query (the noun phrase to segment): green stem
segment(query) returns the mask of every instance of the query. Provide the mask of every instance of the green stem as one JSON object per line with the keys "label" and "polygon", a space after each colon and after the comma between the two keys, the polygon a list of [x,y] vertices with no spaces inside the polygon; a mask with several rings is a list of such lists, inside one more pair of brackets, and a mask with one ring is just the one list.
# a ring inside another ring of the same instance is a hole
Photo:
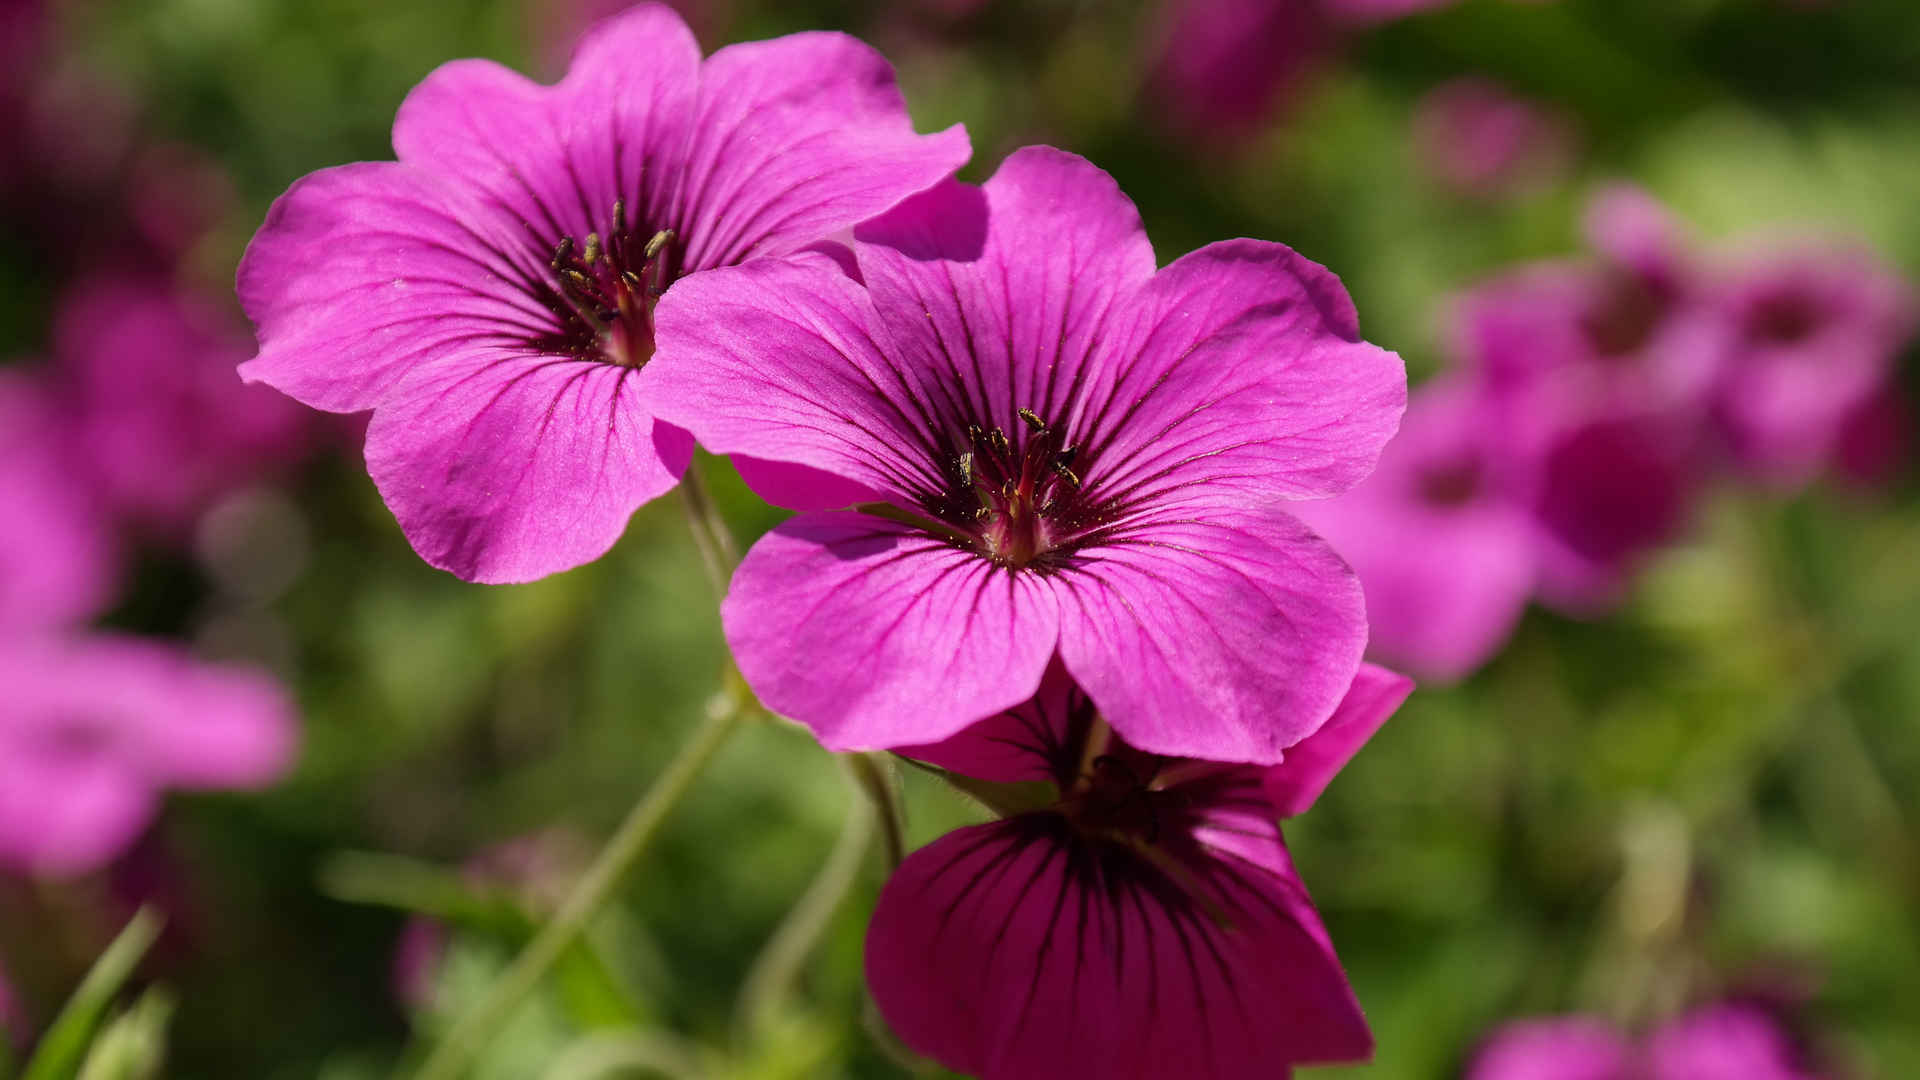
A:
{"label": "green stem", "polygon": [[556,913],[473,1008],[460,1017],[417,1072],[417,1080],[453,1080],[465,1071],[514,1010],[535,988],[603,906],[646,849],[667,814],[691,788],[694,781],[736,727],[746,707],[736,679],[728,679],[726,689],[711,702],[702,723],[641,801],[636,805]]}
{"label": "green stem", "polygon": [[846,761],[856,781],[873,804],[874,812],[882,830],[882,841],[889,871],[897,868],[904,858],[905,826],[897,784],[891,763],[881,755],[869,753],[847,755]]}
{"label": "green stem", "polygon": [[[849,805],[844,828],[821,870],[770,937],[743,981],[736,1012],[741,1028],[747,1032],[764,1031],[799,978],[805,962],[829,926],[832,917],[857,879],[874,831],[875,815],[858,795]],[[849,775],[854,785],[865,787],[857,775]]]}
{"label": "green stem", "polygon": [[726,594],[731,573],[739,558],[737,544],[716,505],[707,491],[699,470],[699,462],[695,461],[686,470],[679,488],[686,508],[691,533],[711,582],[720,597]]}

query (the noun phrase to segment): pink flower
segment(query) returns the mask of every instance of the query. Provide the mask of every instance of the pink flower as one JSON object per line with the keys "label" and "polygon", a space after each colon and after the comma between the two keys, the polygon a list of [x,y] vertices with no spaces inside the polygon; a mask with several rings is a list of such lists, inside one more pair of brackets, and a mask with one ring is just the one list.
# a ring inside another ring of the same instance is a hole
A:
{"label": "pink flower", "polygon": [[97,634],[56,639],[42,636],[0,639],[0,778],[0,863],[38,874],[65,875],[93,869],[123,851],[152,818],[160,791],[172,788],[253,788],[269,783],[289,765],[295,734],[290,705],[278,685],[256,673],[200,663],[165,645]]}
{"label": "pink flower", "polygon": [[1770,1012],[1744,1003],[1723,1003],[1702,1008],[1664,1026],[1637,1046],[1602,1020],[1579,1016],[1515,1022],[1500,1029],[1480,1052],[1467,1075],[1467,1080],[1815,1080],[1797,1047]]}
{"label": "pink flower", "polygon": [[982,1080],[1170,1076],[1212,1080],[1257,1080],[1286,1075],[1291,1064],[1361,1060],[1371,1055],[1372,1037],[1312,904],[1291,863],[1275,818],[1300,813],[1404,698],[1412,684],[1391,672],[1365,665],[1335,717],[1271,769],[1162,758],[1139,751],[1108,731],[1091,702],[1056,664],[1034,700],[941,744],[909,751],[937,765],[988,781],[1051,784],[1052,802],[987,824],[960,829],[915,852],[896,870],[881,893],[867,937],[866,970],[872,997],[895,1032],[915,1051]]}
{"label": "pink flower", "polygon": [[1899,353],[1917,326],[1915,299],[1910,287],[1891,269],[1867,251],[1808,246],[1745,257],[1722,285],[1721,299],[1736,330],[1716,393],[1715,414],[1736,464],[1748,474],[1779,484],[1802,483],[1845,458],[1847,436],[1885,404]]}
{"label": "pink flower", "polygon": [[824,32],[732,46],[703,61],[690,32],[669,8],[644,4],[588,33],[565,80],[542,87],[487,61],[445,64],[411,92],[393,126],[398,160],[325,169],[297,182],[272,208],[241,266],[238,293],[257,326],[261,350],[241,371],[310,405],[334,411],[375,410],[367,435],[368,469],[416,550],[431,564],[482,582],[528,581],[593,560],[613,545],[635,508],[672,487],[689,460],[693,441],[683,430],[659,423],[637,376],[654,352],[653,304],[673,280],[760,256],[788,254],[885,209],[948,175],[969,156],[963,130],[916,137],[886,62],[861,42]]}
{"label": "pink flower", "polygon": [[1344,496],[1301,506],[1298,512],[1353,566],[1365,590],[1370,628],[1369,654],[1423,676],[1452,680],[1468,675],[1504,645],[1518,621],[1536,581],[1539,541],[1523,497],[1529,482],[1525,462],[1503,451],[1496,426],[1500,416],[1467,384],[1453,379],[1423,386],[1412,397],[1399,433],[1383,452],[1376,472]]}
{"label": "pink flower", "polygon": [[1177,133],[1223,141],[1243,137],[1264,122],[1277,101],[1289,95],[1333,48],[1333,32],[1317,0],[1180,0],[1164,6],[1150,66],[1149,97]]}
{"label": "pink flower", "polygon": [[1321,725],[1350,683],[1365,641],[1364,602],[1348,568],[1278,503],[1338,494],[1367,473],[1398,422],[1406,388],[1399,358],[1360,340],[1353,306],[1335,276],[1281,245],[1238,239],[1199,249],[1158,272],[1135,210],[1106,174],[1072,154],[1038,146],[1014,153],[983,189],[950,182],[859,228],[854,252],[864,287],[825,255],[738,268],[681,284],[659,307],[661,354],[642,375],[642,392],[713,452],[743,455],[742,473],[770,501],[807,512],[762,538],[737,570],[722,616],[740,668],[767,706],[807,724],[832,749],[887,747],[937,740],[1031,697],[1055,652],[1112,724],[1134,746],[1157,753],[1268,763]]}
{"label": "pink flower", "polygon": [[63,296],[54,321],[54,353],[75,432],[74,445],[91,482],[109,509],[131,522],[171,534],[184,534],[215,500],[234,489],[266,479],[301,456],[310,444],[310,427],[302,410],[266,388],[246,386],[234,373],[234,365],[247,355],[244,338],[214,311],[157,279],[126,278],[85,281]]}
{"label": "pink flower", "polygon": [[111,597],[116,570],[111,532],[85,485],[74,483],[72,463],[81,449],[51,390],[22,370],[0,371],[0,641],[23,633],[71,624],[96,614]]}
{"label": "pink flower", "polygon": [[1536,185],[1563,170],[1571,153],[1572,137],[1564,120],[1537,104],[1486,78],[1466,77],[1449,81],[1427,93],[1418,105],[1413,124],[1414,145],[1428,172],[1444,185],[1460,193],[1481,198],[1497,198]]}
{"label": "pink flower", "polygon": [[1507,453],[1528,464],[1531,488],[1526,494],[1541,537],[1540,590],[1547,601],[1576,610],[1590,610],[1613,603],[1630,572],[1651,548],[1670,540],[1685,526],[1707,463],[1705,420],[1727,340],[1725,319],[1707,300],[1707,289],[1676,227],[1654,203],[1635,192],[1620,190],[1603,195],[1589,220],[1604,260],[1529,265],[1475,288],[1456,305],[1453,351],[1490,401]]}

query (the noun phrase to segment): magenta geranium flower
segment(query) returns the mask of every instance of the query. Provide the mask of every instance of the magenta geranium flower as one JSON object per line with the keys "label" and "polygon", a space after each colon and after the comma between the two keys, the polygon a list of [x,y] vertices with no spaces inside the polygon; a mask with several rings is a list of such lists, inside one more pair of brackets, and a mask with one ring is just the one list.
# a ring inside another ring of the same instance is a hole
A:
{"label": "magenta geranium flower", "polygon": [[1506,1025],[1489,1040],[1470,1068],[1466,1080],[1814,1080],[1816,1074],[1793,1039],[1769,1011],[1751,1004],[1729,1002],[1703,1007],[1662,1027],[1638,1045],[1602,1019],[1577,1016],[1522,1021]]}
{"label": "magenta geranium flower", "polygon": [[1531,484],[1527,462],[1505,451],[1499,432],[1500,415],[1469,386],[1452,379],[1424,385],[1412,396],[1401,429],[1370,478],[1339,498],[1301,505],[1298,512],[1355,568],[1366,594],[1372,656],[1425,677],[1456,680],[1480,666],[1506,642],[1522,614],[1537,577],[1539,538],[1525,498]]}
{"label": "magenta geranium flower", "polygon": [[108,509],[125,520],[169,534],[185,534],[216,499],[242,486],[266,480],[300,458],[312,445],[310,414],[265,387],[247,386],[234,373],[234,366],[247,356],[244,333],[213,309],[157,279],[126,277],[83,282],[63,296],[53,322],[56,370],[74,430],[75,461]]}
{"label": "magenta geranium flower", "polygon": [[1914,334],[1917,310],[1912,289],[1891,269],[1867,251],[1809,246],[1746,256],[1730,272],[1721,299],[1736,330],[1715,399],[1715,414],[1735,463],[1751,475],[1781,484],[1804,482],[1845,455],[1847,437],[1884,404],[1900,350]]}
{"label": "magenta geranium flower", "polygon": [[255,788],[274,780],[289,764],[295,735],[291,707],[281,687],[253,671],[203,664],[166,645],[104,635],[60,637],[31,636],[0,641],[0,783],[0,864],[39,874],[70,874],[94,868],[125,850],[152,817],[161,791],[169,789]]}
{"label": "magenta geranium flower", "polygon": [[867,934],[866,967],[872,997],[895,1032],[913,1050],[982,1080],[1033,1080],[1085,1076],[1177,1076],[1208,1080],[1258,1080],[1285,1075],[1292,1064],[1361,1060],[1372,1053],[1371,1035],[1318,917],[1290,862],[1276,819],[1303,811],[1403,699],[1412,684],[1385,670],[1364,666],[1336,716],[1273,769],[1164,758],[1140,752],[1108,731],[1091,702],[1056,664],[1033,701],[913,755],[982,780],[1052,784],[1048,805],[954,832],[909,856],[885,884]]}
{"label": "magenta geranium flower", "polygon": [[239,296],[257,325],[261,351],[241,371],[310,405],[334,411],[375,410],[367,435],[368,469],[416,550],[430,563],[477,582],[527,581],[595,559],[612,545],[635,508],[672,487],[690,459],[692,438],[656,418],[635,376],[654,353],[653,305],[677,278],[761,256],[790,253],[879,212],[950,174],[970,153],[963,130],[915,136],[885,60],[845,35],[815,33],[728,47],[704,61],[682,21],[666,7],[645,4],[589,32],[562,82],[542,87],[487,61],[458,61],[437,69],[403,103],[393,129],[398,162],[362,163],[317,172],[295,184],[272,208],[239,270]]}
{"label": "magenta geranium flower", "polygon": [[1074,155],[1039,146],[1014,153],[983,189],[950,182],[859,228],[855,252],[864,287],[826,256],[758,264],[683,282],[659,307],[661,352],[640,383],[668,422],[687,427],[712,451],[744,455],[743,472],[771,502],[814,512],[789,520],[755,545],[737,572],[722,617],[740,668],[767,706],[807,724],[832,749],[930,742],[1031,697],[1055,652],[1120,733],[1142,750],[1268,764],[1326,719],[1351,681],[1365,638],[1363,600],[1348,568],[1278,503],[1342,492],[1369,471],[1404,407],[1404,373],[1397,356],[1360,341],[1352,304],[1334,275],[1280,245],[1246,240],[1215,243],[1158,271],[1135,210],[1106,174]]}

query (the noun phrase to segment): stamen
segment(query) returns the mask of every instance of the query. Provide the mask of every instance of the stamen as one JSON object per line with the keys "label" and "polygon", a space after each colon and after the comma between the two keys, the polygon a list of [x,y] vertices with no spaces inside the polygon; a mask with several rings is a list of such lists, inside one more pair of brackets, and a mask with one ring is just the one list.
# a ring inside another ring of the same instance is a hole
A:
{"label": "stamen", "polygon": [[1051,464],[1052,471],[1062,479],[1067,482],[1069,486],[1077,490],[1082,486],[1079,478],[1062,460],[1056,459]]}
{"label": "stamen", "polygon": [[1020,419],[1027,424],[1029,428],[1037,434],[1047,431],[1047,425],[1030,409],[1023,407],[1017,410]]}
{"label": "stamen", "polygon": [[554,253],[550,261],[550,267],[557,271],[561,269],[571,255],[574,243],[570,235],[562,238],[555,247]]}
{"label": "stamen", "polygon": [[616,237],[623,235],[627,230],[624,198],[616,198],[612,208],[611,221],[611,236]]}
{"label": "stamen", "polygon": [[587,237],[583,254],[583,260],[589,267],[599,261],[601,253],[601,242],[598,232],[589,232]]}
{"label": "stamen", "polygon": [[665,247],[675,239],[675,232],[669,228],[658,232],[651,238],[645,247],[643,252],[645,259],[649,261],[654,260]]}

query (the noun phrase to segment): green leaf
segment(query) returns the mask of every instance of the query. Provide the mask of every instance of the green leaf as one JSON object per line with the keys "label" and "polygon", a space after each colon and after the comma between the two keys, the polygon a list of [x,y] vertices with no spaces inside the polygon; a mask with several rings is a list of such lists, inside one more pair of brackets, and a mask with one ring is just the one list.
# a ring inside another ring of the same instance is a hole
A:
{"label": "green leaf", "polygon": [[48,1030],[20,1080],[74,1080],[86,1058],[88,1047],[105,1011],[159,935],[164,919],[152,909],[143,906],[102,954]]}

